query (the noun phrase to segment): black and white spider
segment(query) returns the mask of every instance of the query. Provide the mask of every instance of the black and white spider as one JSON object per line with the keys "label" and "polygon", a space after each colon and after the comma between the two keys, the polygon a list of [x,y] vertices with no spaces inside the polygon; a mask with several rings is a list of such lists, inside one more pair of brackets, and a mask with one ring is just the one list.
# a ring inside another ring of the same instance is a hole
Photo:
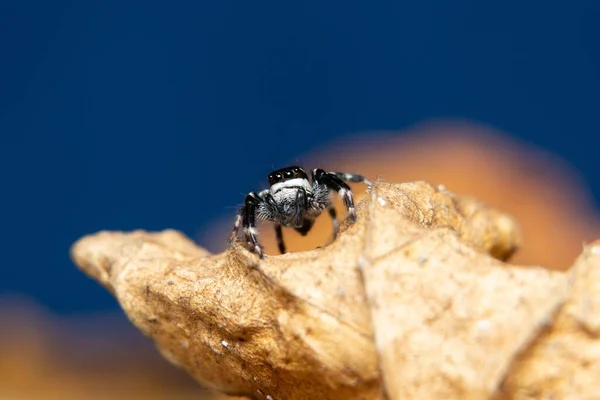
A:
{"label": "black and white spider", "polygon": [[241,225],[246,240],[251,250],[258,254],[260,258],[264,257],[263,251],[258,239],[258,232],[256,228],[256,220],[274,221],[278,247],[281,254],[286,252],[281,226],[292,227],[302,235],[306,235],[312,227],[316,218],[326,209],[333,220],[333,238],[337,236],[339,225],[330,196],[331,191],[337,192],[348,211],[348,218],[353,222],[357,221],[352,191],[346,182],[362,182],[371,187],[371,181],[360,175],[337,172],[327,172],[321,169],[313,169],[311,175],[311,183],[305,170],[298,166],[292,166],[272,171],[268,177],[270,188],[257,193],[253,192],[248,193],[242,206],[237,214],[232,233],[229,239],[230,243],[235,239]]}

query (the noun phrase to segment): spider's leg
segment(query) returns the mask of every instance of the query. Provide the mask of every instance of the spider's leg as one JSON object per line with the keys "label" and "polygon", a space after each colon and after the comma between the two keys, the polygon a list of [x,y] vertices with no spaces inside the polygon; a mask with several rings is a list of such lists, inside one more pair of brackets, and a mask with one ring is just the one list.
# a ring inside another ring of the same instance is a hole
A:
{"label": "spider's leg", "polygon": [[328,212],[332,220],[333,226],[333,239],[335,240],[339,231],[339,221],[337,220],[337,216],[336,211],[332,203],[328,207]]}
{"label": "spider's leg", "polygon": [[282,226],[278,224],[275,224],[275,229],[277,242],[278,248],[281,254],[283,254],[286,252],[286,248],[283,237]]}
{"label": "spider's leg", "polygon": [[248,243],[252,248],[252,251],[258,254],[260,258],[264,258],[264,255],[258,239],[258,232],[256,228],[256,214],[259,204],[264,201],[254,192],[250,192],[245,199],[245,203],[240,213],[242,217],[243,232]]}
{"label": "spider's leg", "polygon": [[247,204],[245,203],[244,205],[240,207],[236,215],[236,217],[232,231],[231,235],[230,236],[227,241],[228,244],[231,244],[237,236],[241,225],[244,219],[244,217],[247,212]]}
{"label": "spider's leg", "polygon": [[269,189],[265,189],[258,193],[258,197],[262,198],[260,199],[265,199],[265,198],[270,191]]}
{"label": "spider's leg", "polygon": [[353,195],[350,187],[339,177],[334,173],[328,173],[321,169],[314,169],[312,172],[313,182],[315,182],[319,185],[323,185],[330,190],[336,191],[339,195],[348,211],[348,217],[352,222],[356,222],[356,213],[354,205]]}
{"label": "spider's leg", "polygon": [[[245,204],[239,210],[236,216],[233,229],[231,234],[228,240],[228,244],[229,243],[233,242],[239,231],[239,229],[242,224],[244,217],[247,212],[248,205],[247,202],[248,198],[246,198]],[[264,200],[269,191],[268,189],[260,192],[258,194],[259,199]],[[256,192],[251,192],[246,196],[250,196],[251,194],[256,195]]]}
{"label": "spider's leg", "polygon": [[231,235],[228,239],[228,243],[232,243],[235,238],[237,235],[245,213],[246,211],[246,207],[242,206],[238,212],[236,216],[236,217]]}
{"label": "spider's leg", "polygon": [[350,182],[359,183],[363,183],[368,186],[372,186],[372,182],[365,177],[361,175],[351,173],[333,172],[329,172],[329,174],[332,174],[345,181]]}

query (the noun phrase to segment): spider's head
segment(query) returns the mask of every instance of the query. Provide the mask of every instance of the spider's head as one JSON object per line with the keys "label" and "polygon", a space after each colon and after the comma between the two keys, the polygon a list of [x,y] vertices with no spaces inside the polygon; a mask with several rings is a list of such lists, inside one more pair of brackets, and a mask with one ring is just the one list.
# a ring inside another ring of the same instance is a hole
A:
{"label": "spider's head", "polygon": [[268,177],[269,185],[272,186],[277,183],[283,182],[294,179],[303,179],[308,181],[308,176],[302,167],[295,166],[288,167],[276,170],[270,173]]}

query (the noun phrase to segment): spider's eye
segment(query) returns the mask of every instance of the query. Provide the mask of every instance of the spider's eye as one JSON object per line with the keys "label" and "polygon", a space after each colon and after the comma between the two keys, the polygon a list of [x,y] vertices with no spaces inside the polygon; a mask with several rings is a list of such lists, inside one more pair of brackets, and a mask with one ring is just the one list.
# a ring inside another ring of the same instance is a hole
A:
{"label": "spider's eye", "polygon": [[299,172],[299,168],[294,168],[293,172],[294,171],[295,172]]}
{"label": "spider's eye", "polygon": [[292,177],[292,172],[290,171],[286,171],[285,173],[285,177],[288,178]]}
{"label": "spider's eye", "polygon": [[282,177],[282,175],[281,174],[277,174],[276,177],[279,181]]}

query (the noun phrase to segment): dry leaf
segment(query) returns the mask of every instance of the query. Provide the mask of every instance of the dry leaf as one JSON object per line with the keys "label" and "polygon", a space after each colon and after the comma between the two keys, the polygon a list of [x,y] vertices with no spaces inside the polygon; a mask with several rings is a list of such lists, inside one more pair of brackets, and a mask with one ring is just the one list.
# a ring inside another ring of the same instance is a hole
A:
{"label": "dry leaf", "polygon": [[190,373],[205,387],[267,399],[350,399],[411,398],[487,398],[499,384],[514,356],[535,336],[566,296],[567,280],[564,274],[537,268],[508,267],[485,252],[506,260],[519,245],[520,235],[514,220],[473,200],[456,198],[450,193],[423,182],[400,184],[376,183],[369,197],[358,205],[358,223],[344,223],[338,239],[327,247],[260,259],[238,244],[219,255],[209,255],[174,230],[159,234],[103,232],[80,239],[72,248],[73,259],[84,271],[107,287],[115,296],[133,323],[155,341],[164,356]]}
{"label": "dry leaf", "polygon": [[497,399],[529,400],[536,399],[562,399],[585,400],[600,399],[600,240],[586,247],[572,269],[573,286],[567,301],[561,308],[553,324],[546,329],[529,348],[515,360]]}
{"label": "dry leaf", "polygon": [[[566,295],[567,283],[563,275],[540,268],[506,268],[498,261],[466,245],[455,232],[447,228],[434,229],[427,232],[410,232],[411,222],[396,212],[398,204],[381,205],[379,201],[371,201],[370,206],[369,226],[362,265],[367,295],[371,310],[376,341],[388,394],[391,399],[487,399],[496,390],[513,356],[537,333]],[[485,227],[483,232],[498,232],[497,238],[512,238],[511,233],[502,231],[506,225],[505,216],[499,216],[502,222],[494,229],[490,229],[487,223],[476,225]],[[379,189],[373,196],[384,196],[393,202],[396,198],[386,194],[388,187]],[[471,231],[465,226],[464,232],[471,236]],[[495,245],[487,249],[502,249]],[[390,227],[397,231],[394,235]]]}

